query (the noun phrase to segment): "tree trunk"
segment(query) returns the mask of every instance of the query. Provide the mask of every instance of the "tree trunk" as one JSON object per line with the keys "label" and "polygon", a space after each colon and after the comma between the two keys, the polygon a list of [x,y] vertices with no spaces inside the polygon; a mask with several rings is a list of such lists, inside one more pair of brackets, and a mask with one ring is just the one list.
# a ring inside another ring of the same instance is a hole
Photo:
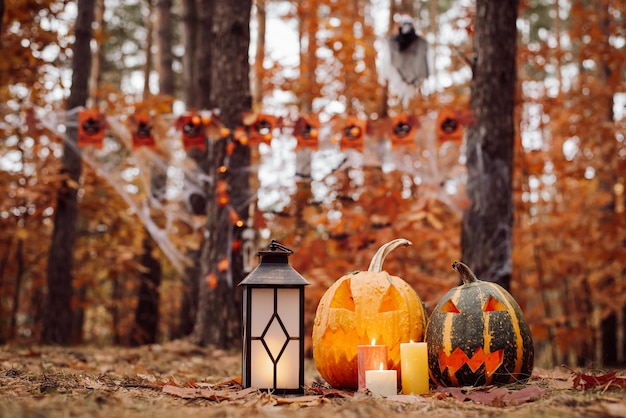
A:
{"label": "tree trunk", "polygon": [[89,96],[86,102],[86,106],[89,107],[96,106],[99,100],[100,94],[99,89],[102,76],[102,68],[105,60],[104,53],[104,49],[102,43],[103,35],[105,31],[106,22],[104,20],[104,15],[105,7],[104,0],[95,0],[94,3],[94,24],[95,31],[92,37],[96,40],[95,45],[95,50],[91,55],[91,66],[89,80]]}
{"label": "tree trunk", "polygon": [[143,243],[144,247],[144,251],[141,261],[141,265],[147,270],[141,274],[140,284],[138,291],[138,302],[135,313],[135,330],[131,337],[131,345],[154,344],[157,340],[157,335],[159,319],[159,288],[161,281],[161,264],[152,254],[153,245],[150,236],[146,236]]}
{"label": "tree trunk", "polygon": [[17,315],[18,317],[20,299],[22,283],[25,272],[24,259],[24,245],[22,238],[18,238],[16,253],[17,265],[15,284],[11,315],[11,321],[7,337],[9,341],[15,338],[17,327]]}
{"label": "tree trunk", "polygon": [[[208,234],[202,245],[200,256],[197,281],[198,285],[198,299],[195,322],[191,340],[197,344],[205,346],[211,344],[224,348],[229,347],[232,337],[228,333],[228,324],[240,315],[232,309],[232,298],[229,294],[231,287],[228,280],[228,269],[217,269],[220,260],[228,259],[230,227],[227,208],[216,204],[217,198],[215,187],[208,187],[207,200],[207,217],[206,228]],[[226,144],[224,139],[209,141],[207,163],[208,167],[214,167],[213,173],[217,172],[217,167],[223,163],[226,153]]]}
{"label": "tree trunk", "polygon": [[472,205],[464,212],[462,227],[462,258],[482,280],[496,282],[508,290],[511,276],[511,243],[513,224],[512,183],[513,151],[515,129],[514,122],[514,103],[516,76],[516,23],[518,1],[504,2],[497,0],[477,0],[476,9],[474,48],[475,61],[473,71],[470,104],[475,120],[468,130],[467,141],[467,167],[468,173],[467,192]]}
{"label": "tree trunk", "polygon": [[[48,292],[42,336],[42,344],[70,345],[72,320],[71,309],[73,252],[77,213],[77,186],[81,172],[81,155],[76,147],[77,139],[77,114],[73,113],[73,121],[67,125],[67,140],[63,146],[62,171],[69,176],[62,184],[58,190],[53,232],[48,261],[47,274],[47,284]],[[88,80],[90,72],[91,58],[90,44],[92,36],[92,24],[94,16],[94,2],[90,0],[79,0],[75,32],[75,40],[72,64],[72,88],[66,104],[68,111],[85,105],[88,95]]]}
{"label": "tree trunk", "polygon": [[183,67],[183,72],[184,100],[188,107],[197,107],[199,95],[197,80],[194,61],[195,57],[197,34],[197,19],[196,0],[182,0],[182,19],[181,30],[185,51],[182,59]]}
{"label": "tree trunk", "polygon": [[2,31],[2,25],[4,13],[5,8],[5,4],[4,0],[0,0],[0,34]]}
{"label": "tree trunk", "polygon": [[154,23],[153,25],[154,19],[153,15],[154,7],[152,0],[147,0],[148,14],[146,17],[146,35],[145,58],[146,61],[144,67],[144,83],[142,95],[143,100],[147,100],[151,96],[150,87],[150,76],[152,69],[153,58],[152,49],[153,41]]}
{"label": "tree trunk", "polygon": [[256,13],[258,29],[257,30],[257,38],[254,65],[254,84],[253,105],[254,109],[261,109],[263,104],[263,78],[264,72],[263,63],[265,56],[266,44],[265,40],[266,30],[266,0],[256,0]]}
{"label": "tree trunk", "polygon": [[[228,170],[224,178],[228,183],[230,198],[229,207],[220,207],[215,200],[215,184],[209,185],[207,195],[207,239],[203,242],[199,283],[200,297],[193,338],[196,343],[203,345],[213,344],[223,348],[241,345],[241,293],[236,285],[243,277],[243,259],[240,249],[233,249],[233,243],[241,238],[241,228],[234,227],[228,216],[231,207],[236,211],[241,219],[247,218],[250,195],[248,168],[250,163],[250,147],[237,144],[229,158]],[[237,0],[228,2],[215,2],[213,21],[212,65],[210,69],[211,73],[211,102],[219,109],[222,121],[231,129],[241,123],[241,113],[251,108],[252,100],[250,91],[248,53],[250,38],[249,28],[252,0]],[[213,173],[226,160],[224,140],[209,141],[207,172]],[[222,260],[229,260],[229,268],[225,271],[217,266]]]}
{"label": "tree trunk", "polygon": [[172,24],[172,0],[159,0],[157,4],[158,22],[158,57],[159,89],[159,93],[165,95],[174,96],[175,92],[175,85],[173,67],[172,69],[173,62],[172,43],[173,45]]}
{"label": "tree trunk", "polygon": [[214,52],[211,46],[213,45],[211,25],[215,0],[197,0],[197,6],[198,26],[196,34],[196,40],[197,50],[193,52],[195,56],[194,63],[195,68],[194,72],[197,83],[197,90],[199,93],[195,105],[200,109],[210,109],[214,107],[210,100],[211,82],[212,55]]}

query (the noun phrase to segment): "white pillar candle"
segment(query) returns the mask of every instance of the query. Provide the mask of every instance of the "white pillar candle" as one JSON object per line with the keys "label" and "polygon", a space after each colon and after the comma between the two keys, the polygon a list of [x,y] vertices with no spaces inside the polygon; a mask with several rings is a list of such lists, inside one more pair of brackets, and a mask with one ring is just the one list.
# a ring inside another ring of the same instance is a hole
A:
{"label": "white pillar candle", "polygon": [[381,362],[379,370],[369,370],[365,371],[366,388],[373,394],[377,395],[388,396],[397,395],[397,370],[383,370],[383,366]]}
{"label": "white pillar candle", "polygon": [[401,355],[401,372],[402,394],[423,394],[429,392],[429,382],[428,363],[427,344],[424,342],[418,342],[416,343],[411,341],[410,343],[402,343],[400,347]]}

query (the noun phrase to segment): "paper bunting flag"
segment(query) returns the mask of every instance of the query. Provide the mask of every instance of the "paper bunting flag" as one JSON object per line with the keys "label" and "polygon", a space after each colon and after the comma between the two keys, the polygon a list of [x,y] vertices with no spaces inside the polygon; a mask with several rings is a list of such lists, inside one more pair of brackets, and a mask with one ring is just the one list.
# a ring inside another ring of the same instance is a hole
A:
{"label": "paper bunting flag", "polygon": [[303,116],[298,119],[295,124],[293,133],[297,140],[296,150],[304,148],[309,148],[317,150],[318,146],[319,126],[319,121],[316,115],[311,115],[307,116]]}
{"label": "paper bunting flag", "polygon": [[210,117],[203,117],[195,112],[191,114],[183,115],[179,117],[176,123],[176,128],[182,131],[183,148],[186,150],[195,147],[205,150],[206,149],[205,134],[205,128],[210,121]]}
{"label": "paper bunting flag", "polygon": [[245,123],[250,120],[252,115],[246,116],[244,119],[244,124],[249,126],[249,141],[250,145],[256,145],[262,142],[268,144],[271,142],[273,135],[273,131],[277,124],[277,118],[274,116],[266,114],[258,114],[251,124]]}
{"label": "paper bunting flag", "polygon": [[366,133],[367,120],[358,118],[353,116],[348,116],[344,128],[342,129],[342,133],[340,147],[342,151],[346,149],[354,149],[360,152],[363,151],[365,132]]}
{"label": "paper bunting flag", "polygon": [[155,140],[152,134],[152,127],[150,117],[147,113],[136,113],[129,118],[132,135],[132,146],[133,150],[143,147],[151,149],[155,149]]}
{"label": "paper bunting flag", "polygon": [[436,130],[439,143],[450,141],[459,143],[462,142],[463,136],[463,129],[461,121],[459,117],[459,112],[453,109],[442,109],[439,114],[436,123]]}
{"label": "paper bunting flag", "polygon": [[406,147],[415,148],[415,128],[418,122],[414,117],[409,116],[406,114],[401,114],[391,118],[391,123],[389,135],[391,140],[392,148]]}
{"label": "paper bunting flag", "polygon": [[83,147],[91,145],[98,149],[102,149],[104,137],[104,116],[94,109],[85,109],[78,112],[78,146]]}

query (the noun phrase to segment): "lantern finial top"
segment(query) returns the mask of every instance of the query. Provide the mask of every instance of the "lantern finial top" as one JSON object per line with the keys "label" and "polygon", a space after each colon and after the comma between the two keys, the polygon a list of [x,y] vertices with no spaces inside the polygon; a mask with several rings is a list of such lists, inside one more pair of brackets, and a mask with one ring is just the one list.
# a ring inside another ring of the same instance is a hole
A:
{"label": "lantern finial top", "polygon": [[272,252],[283,252],[288,254],[286,255],[290,255],[293,254],[293,251],[280,243],[274,239],[273,238],[268,247],[268,249]]}
{"label": "lantern finial top", "polygon": [[289,265],[288,258],[294,252],[273,239],[266,249],[258,252],[260,263],[248,276],[241,281],[239,285],[272,286],[303,286],[309,284],[300,274]]}

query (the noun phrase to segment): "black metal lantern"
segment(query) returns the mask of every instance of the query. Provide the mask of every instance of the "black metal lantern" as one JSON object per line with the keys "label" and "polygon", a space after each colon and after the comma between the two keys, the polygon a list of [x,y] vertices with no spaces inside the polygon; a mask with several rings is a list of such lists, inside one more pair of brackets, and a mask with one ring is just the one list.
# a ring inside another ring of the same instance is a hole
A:
{"label": "black metal lantern", "polygon": [[243,287],[243,341],[242,364],[242,384],[243,388],[254,387],[280,394],[303,394],[304,376],[304,286],[310,284],[288,264],[288,256],[294,252],[273,240],[267,250],[258,252],[260,263],[239,285]]}

